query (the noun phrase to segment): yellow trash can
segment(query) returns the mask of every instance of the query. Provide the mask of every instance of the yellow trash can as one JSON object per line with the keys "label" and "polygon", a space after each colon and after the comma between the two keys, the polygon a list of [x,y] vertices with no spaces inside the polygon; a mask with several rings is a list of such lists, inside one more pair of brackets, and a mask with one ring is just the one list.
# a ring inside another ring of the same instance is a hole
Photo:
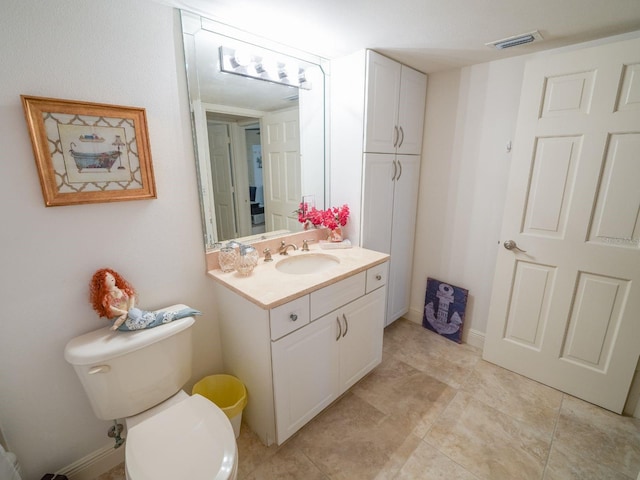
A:
{"label": "yellow trash can", "polygon": [[236,439],[239,437],[242,413],[247,403],[247,394],[245,386],[240,380],[233,376],[224,374],[216,374],[204,378],[195,384],[192,390],[192,394],[199,394],[216,404],[228,417],[232,425]]}

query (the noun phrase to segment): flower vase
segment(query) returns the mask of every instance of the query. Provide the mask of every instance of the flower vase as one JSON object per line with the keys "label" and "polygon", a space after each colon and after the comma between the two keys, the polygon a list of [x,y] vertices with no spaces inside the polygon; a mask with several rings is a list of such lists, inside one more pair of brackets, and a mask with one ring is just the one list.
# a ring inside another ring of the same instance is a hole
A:
{"label": "flower vase", "polygon": [[332,242],[342,242],[343,240],[342,230],[341,227],[336,227],[335,229],[331,230],[330,229],[329,240]]}

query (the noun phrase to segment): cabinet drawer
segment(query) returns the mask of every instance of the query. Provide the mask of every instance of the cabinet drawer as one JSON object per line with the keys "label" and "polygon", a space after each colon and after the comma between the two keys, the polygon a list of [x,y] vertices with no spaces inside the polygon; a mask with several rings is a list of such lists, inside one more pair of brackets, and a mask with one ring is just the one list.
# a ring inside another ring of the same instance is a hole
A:
{"label": "cabinet drawer", "polygon": [[276,340],[294,331],[310,322],[309,307],[309,294],[283,305],[271,309],[270,314],[270,318],[271,340]]}
{"label": "cabinet drawer", "polygon": [[366,292],[367,294],[378,288],[383,286],[387,284],[388,270],[388,262],[378,265],[367,270],[366,275]]}
{"label": "cabinet drawer", "polygon": [[362,272],[338,282],[311,293],[310,296],[310,308],[312,320],[320,317],[360,297],[365,294],[366,272]]}

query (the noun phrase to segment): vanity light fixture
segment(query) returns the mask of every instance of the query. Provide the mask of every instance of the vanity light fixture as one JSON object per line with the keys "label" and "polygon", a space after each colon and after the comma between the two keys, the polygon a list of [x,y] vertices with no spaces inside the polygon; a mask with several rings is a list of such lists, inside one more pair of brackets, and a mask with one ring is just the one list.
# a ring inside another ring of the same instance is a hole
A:
{"label": "vanity light fixture", "polygon": [[538,40],[542,40],[543,38],[539,31],[536,30],[531,32],[502,39],[484,44],[489,47],[493,47],[497,49],[504,49],[524,44],[533,42]]}
{"label": "vanity light fixture", "polygon": [[285,61],[277,58],[272,58],[262,55],[257,55],[250,52],[223,46],[219,46],[220,70],[224,72],[244,76],[252,78],[309,90],[311,89],[311,83],[307,81],[304,67],[290,60]]}

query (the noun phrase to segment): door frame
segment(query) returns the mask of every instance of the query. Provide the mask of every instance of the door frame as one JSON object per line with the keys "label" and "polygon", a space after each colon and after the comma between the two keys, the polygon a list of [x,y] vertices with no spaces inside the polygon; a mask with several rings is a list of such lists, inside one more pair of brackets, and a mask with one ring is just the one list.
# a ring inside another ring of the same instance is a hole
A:
{"label": "door frame", "polygon": [[[206,247],[210,248],[219,241],[216,225],[215,206],[215,201],[212,184],[212,176],[207,129],[207,113],[225,114],[250,118],[261,120],[266,112],[258,110],[247,109],[224,105],[205,103],[194,103],[194,129],[196,133],[198,146],[197,161],[200,176],[206,178],[206,185],[201,186],[200,194],[203,198],[202,204],[203,216],[207,220],[203,222],[205,242]],[[234,197],[235,209],[240,218],[244,218],[245,212],[248,217],[248,236],[251,232],[249,202],[248,178],[244,182],[246,188],[239,190],[244,187],[236,182],[236,193]],[[242,151],[242,146],[244,142],[243,136],[236,124],[235,128],[230,128],[232,156],[232,165],[236,165],[232,173],[238,182],[238,176],[242,172],[246,172],[247,167],[239,164],[235,152]],[[236,219],[239,236],[243,236],[242,229],[242,223]]]}

